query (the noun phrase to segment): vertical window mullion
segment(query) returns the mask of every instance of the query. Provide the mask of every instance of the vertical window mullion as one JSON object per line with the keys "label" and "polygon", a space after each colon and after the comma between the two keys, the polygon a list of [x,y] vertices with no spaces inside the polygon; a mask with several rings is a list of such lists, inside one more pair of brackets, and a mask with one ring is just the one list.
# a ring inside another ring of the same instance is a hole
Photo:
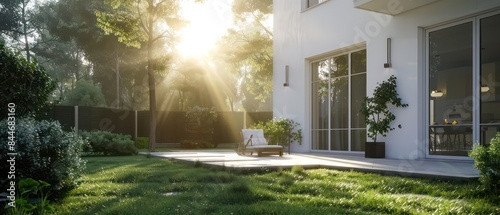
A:
{"label": "vertical window mullion", "polygon": [[352,64],[352,57],[351,59],[352,52],[348,54],[348,117],[348,130],[347,128],[348,136],[348,151],[352,151],[351,131],[352,125],[352,101],[352,87],[351,78],[352,72],[351,74]]}
{"label": "vertical window mullion", "polygon": [[476,17],[473,23],[473,55],[472,53],[473,59],[473,75],[472,79],[473,83],[472,85],[473,89],[472,108],[473,119],[472,126],[473,130],[472,137],[472,143],[479,142],[480,138],[480,114],[481,106],[480,108],[481,103],[480,98],[481,100],[481,91],[480,93],[481,86],[480,79],[481,71],[481,64],[480,55],[481,51],[480,38],[480,19]]}
{"label": "vertical window mullion", "polygon": [[332,139],[331,135],[332,131],[331,121],[332,111],[332,104],[331,99],[332,95],[331,94],[332,90],[331,81],[331,71],[330,71],[332,59],[327,61],[329,71],[328,74],[328,124],[327,128],[328,136],[328,143],[327,141],[328,147],[328,151],[331,151],[331,143]]}

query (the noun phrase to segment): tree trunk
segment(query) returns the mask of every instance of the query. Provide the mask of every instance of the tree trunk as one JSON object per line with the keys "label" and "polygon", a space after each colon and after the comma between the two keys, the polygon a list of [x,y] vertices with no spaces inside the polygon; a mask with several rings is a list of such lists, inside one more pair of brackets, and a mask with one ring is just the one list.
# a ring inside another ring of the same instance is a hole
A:
{"label": "tree trunk", "polygon": [[26,12],[27,2],[23,1],[22,11],[22,15],[23,33],[25,45],[26,59],[29,62],[31,62],[30,55],[30,49],[28,41],[27,23],[26,16],[27,16]]}
{"label": "tree trunk", "polygon": [[116,74],[116,86],[117,104],[117,109],[121,108],[120,107],[120,90],[119,92],[120,86],[119,82],[120,68],[120,58],[119,60],[118,50],[116,50],[116,66],[115,70]]}
{"label": "tree trunk", "polygon": [[[153,36],[154,29],[153,26],[153,15],[151,11],[148,14],[148,42],[147,40],[148,48],[148,64],[147,68],[149,83],[150,108],[150,121],[149,144],[149,150],[150,152],[155,150],[156,136],[156,104],[155,85],[155,81],[154,72],[152,66],[152,52],[154,39]],[[149,6],[153,8],[153,1],[149,0]]]}

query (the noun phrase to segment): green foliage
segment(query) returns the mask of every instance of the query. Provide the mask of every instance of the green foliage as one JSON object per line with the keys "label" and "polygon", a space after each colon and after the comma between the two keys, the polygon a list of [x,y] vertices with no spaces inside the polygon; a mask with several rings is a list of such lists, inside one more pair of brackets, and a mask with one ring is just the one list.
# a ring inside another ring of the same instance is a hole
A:
{"label": "green foliage", "polygon": [[146,149],[148,147],[149,139],[148,137],[137,137],[135,140],[135,147],[138,149]]}
{"label": "green foliage", "polygon": [[273,6],[271,0],[254,1],[234,0],[232,9],[234,17],[234,27],[228,30],[227,34],[219,41],[220,52],[223,60],[229,66],[231,71],[235,71],[237,79],[242,79],[241,87],[238,91],[246,98],[242,101],[244,108],[248,111],[252,111],[268,109],[268,106],[272,97],[272,91],[273,85],[272,81],[273,73],[273,51],[272,46],[273,42],[272,26],[269,26],[269,20],[272,19],[272,10]]}
{"label": "green foliage", "polygon": [[202,162],[198,160],[197,159],[194,163],[194,166],[195,168],[202,167]]}
{"label": "green foliage", "polygon": [[[368,128],[368,135],[375,143],[379,134],[385,137],[389,131],[396,129],[391,127],[391,123],[397,118],[390,110],[388,103],[397,107],[408,107],[408,104],[404,104],[398,96],[397,90],[396,77],[392,75],[388,80],[381,83],[374,89],[373,97],[365,97],[365,100],[360,111],[365,117],[365,121]],[[401,124],[397,126],[401,129]]]}
{"label": "green foliage", "polygon": [[36,214],[41,215],[50,213],[54,211],[54,207],[50,205],[50,201],[48,199],[48,189],[50,186],[50,184],[42,180],[35,180],[30,178],[19,180],[19,185],[18,190],[19,194],[16,198],[15,203],[15,207],[5,207],[5,214],[19,215],[20,214]]}
{"label": "green foliage", "polygon": [[76,87],[72,90],[68,91],[62,104],[68,105],[75,106],[83,106],[102,107],[106,106],[105,99],[100,87],[95,85],[90,81],[85,80],[81,80],[76,83]]}
{"label": "green foliage", "polygon": [[140,25],[141,18],[134,16],[133,9],[133,3],[129,2],[125,2],[122,6],[120,1],[107,1],[113,10],[102,11],[98,10],[95,11],[95,15],[97,19],[97,25],[108,35],[113,35],[117,37],[118,41],[132,47],[140,48],[142,42],[147,41],[147,36],[145,32],[141,32]]}
{"label": "green foliage", "polygon": [[474,166],[479,170],[480,174],[480,180],[484,187],[486,191],[491,193],[495,195],[500,195],[500,132],[498,132],[495,137],[491,139],[490,144],[485,146],[478,144],[474,144],[473,148],[469,155],[471,157],[475,160]]}
{"label": "green foliage", "polygon": [[[73,185],[73,180],[78,177],[81,172],[85,167],[85,161],[81,159],[80,155],[82,151],[82,147],[86,144],[80,136],[74,132],[64,132],[58,121],[36,121],[31,118],[16,119],[15,131],[16,151],[18,153],[16,157],[16,177],[21,178],[36,178],[47,182],[54,185],[53,189],[59,189],[65,186]],[[7,144],[0,144],[0,159],[5,161],[11,158],[6,154],[10,151]],[[9,139],[7,132],[0,132],[0,143],[7,143]],[[8,163],[4,162],[0,167],[0,171],[7,173],[9,169]],[[0,121],[0,130],[7,131],[7,120]]]}
{"label": "green foliage", "polygon": [[[189,120],[196,123],[198,126],[202,126],[203,127],[213,125],[217,120],[218,115],[217,114],[216,110],[214,107],[210,108],[195,106],[188,108],[188,109],[185,116]],[[211,131],[212,133],[213,131],[213,127]]]}
{"label": "green foliage", "polygon": [[149,150],[154,151],[156,140],[156,110],[156,88],[155,73],[159,72],[157,68],[161,66],[153,63],[153,48],[162,46],[156,44],[158,40],[167,38],[173,42],[177,30],[181,28],[184,23],[179,17],[179,9],[180,11],[179,1],[174,0],[152,1],[118,0],[105,0],[105,4],[111,7],[104,10],[96,10],[97,24],[107,35],[111,34],[117,37],[119,41],[128,46],[136,47],[140,48],[143,42],[147,43],[147,70],[149,86],[149,111],[154,114],[150,114],[150,132],[149,137],[150,141]]}
{"label": "green foliage", "polygon": [[193,107],[189,107],[185,115],[187,122],[187,132],[190,137],[190,141],[194,142],[197,146],[203,146],[207,145],[212,142],[215,129],[215,124],[217,121],[218,115],[214,107],[210,108],[200,107],[197,106]]}
{"label": "green foliage", "polygon": [[95,131],[89,132],[83,131],[79,133],[83,138],[89,141],[90,147],[84,149],[84,151],[91,153],[97,154],[112,155],[137,155],[138,151],[134,144],[134,141],[132,140],[130,135],[117,134],[106,131]]}
{"label": "green foliage", "polygon": [[292,167],[291,172],[298,175],[302,175],[305,174],[305,171],[303,167],[304,166],[296,165]]}
{"label": "green foliage", "polygon": [[296,128],[300,127],[300,124],[290,119],[280,118],[275,118],[266,122],[260,122],[251,126],[257,129],[263,129],[265,135],[269,136],[269,141],[268,139],[269,144],[273,145],[280,144],[288,145],[290,143],[297,142],[300,146],[302,143],[302,130]]}
{"label": "green foliage", "polygon": [[[149,97],[147,92],[148,86],[143,81],[147,75],[144,69],[148,64],[144,60],[146,50],[129,47],[119,42],[114,35],[105,35],[103,30],[97,26],[97,19],[94,12],[97,10],[104,11],[112,9],[101,0],[97,1],[79,0],[62,0],[48,2],[39,8],[40,12],[39,19],[44,21],[47,31],[40,35],[45,38],[33,49],[37,56],[41,58],[40,62],[44,62],[44,66],[50,75],[59,82],[58,91],[58,97],[63,97],[65,92],[76,80],[85,79],[91,79],[95,84],[99,84],[106,99],[110,104],[117,99],[116,90],[116,69],[119,69],[120,81],[120,107],[138,110],[147,110],[149,106],[148,101]],[[162,45],[154,47],[164,50]],[[162,58],[156,62],[166,62]],[[88,62],[84,64],[83,59]],[[87,68],[92,65],[92,69]]]}
{"label": "green foliage", "polygon": [[0,83],[3,87],[0,88],[0,105],[0,120],[7,118],[7,104],[14,103],[16,107],[15,112],[16,116],[22,116],[33,115],[38,118],[47,111],[52,104],[49,100],[50,97],[55,88],[55,84],[45,72],[46,71],[35,63],[30,63],[23,57],[19,53],[15,53],[5,47],[4,41],[0,40]]}
{"label": "green foliage", "polygon": [[4,0],[0,2],[0,32],[10,31],[14,31],[19,28],[20,24],[20,14],[18,13],[18,9],[17,7],[20,1],[18,0]]}

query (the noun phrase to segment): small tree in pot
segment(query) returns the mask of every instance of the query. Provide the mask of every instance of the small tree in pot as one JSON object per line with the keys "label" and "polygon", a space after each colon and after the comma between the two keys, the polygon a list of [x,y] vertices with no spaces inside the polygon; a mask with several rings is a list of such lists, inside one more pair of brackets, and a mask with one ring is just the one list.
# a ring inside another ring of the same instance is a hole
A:
{"label": "small tree in pot", "polygon": [[[374,89],[373,97],[366,97],[360,112],[365,116],[365,122],[368,127],[368,137],[372,139],[372,143],[367,142],[365,145],[365,157],[372,158],[385,158],[385,142],[377,142],[378,135],[386,136],[388,132],[396,129],[390,125],[397,118],[390,110],[388,105],[390,104],[396,107],[406,107],[409,105],[401,102],[401,98],[398,97],[396,81],[396,77],[393,74],[388,80],[381,83]],[[401,128],[400,124],[397,128]]]}

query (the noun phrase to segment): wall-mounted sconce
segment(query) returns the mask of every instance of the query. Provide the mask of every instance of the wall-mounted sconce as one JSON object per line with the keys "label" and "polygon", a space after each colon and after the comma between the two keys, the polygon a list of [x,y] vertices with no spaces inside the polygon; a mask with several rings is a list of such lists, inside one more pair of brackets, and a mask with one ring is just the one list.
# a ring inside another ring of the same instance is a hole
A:
{"label": "wall-mounted sconce", "polygon": [[384,64],[384,68],[390,68],[392,67],[391,58],[391,38],[387,38],[387,63]]}
{"label": "wall-mounted sconce", "polygon": [[284,87],[288,87],[289,85],[289,67],[287,64],[285,67],[285,83],[283,85]]}
{"label": "wall-mounted sconce", "polygon": [[443,92],[440,90],[435,90],[433,91],[432,91],[430,95],[432,96],[430,97],[442,97],[443,96]]}
{"label": "wall-mounted sconce", "polygon": [[481,87],[481,93],[484,93],[489,91],[489,87],[485,84],[484,83]]}

